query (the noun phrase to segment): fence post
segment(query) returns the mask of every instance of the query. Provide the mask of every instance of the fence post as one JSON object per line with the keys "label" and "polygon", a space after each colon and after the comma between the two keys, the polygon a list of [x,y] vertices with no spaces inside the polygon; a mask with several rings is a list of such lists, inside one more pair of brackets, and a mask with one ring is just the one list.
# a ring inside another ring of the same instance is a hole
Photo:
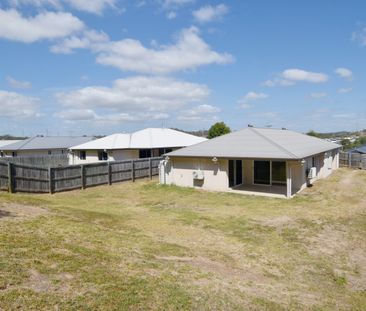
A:
{"label": "fence post", "polygon": [[51,167],[48,168],[49,182],[49,193],[52,194],[54,193],[53,184],[53,168]]}
{"label": "fence post", "polygon": [[149,158],[149,176],[151,180],[152,178],[152,158]]}
{"label": "fence post", "polygon": [[134,183],[135,180],[135,171],[134,160],[131,160],[131,178]]}
{"label": "fence post", "polygon": [[13,173],[13,165],[9,160],[8,165],[8,190],[11,194],[12,193],[14,192]]}
{"label": "fence post", "polygon": [[348,163],[350,169],[352,166],[352,153],[348,153],[347,156],[348,154]]}
{"label": "fence post", "polygon": [[108,162],[108,184],[111,185],[112,183],[112,177],[111,164],[112,163]]}
{"label": "fence post", "polygon": [[85,170],[84,165],[80,165],[81,175],[81,186],[84,191],[85,188]]}

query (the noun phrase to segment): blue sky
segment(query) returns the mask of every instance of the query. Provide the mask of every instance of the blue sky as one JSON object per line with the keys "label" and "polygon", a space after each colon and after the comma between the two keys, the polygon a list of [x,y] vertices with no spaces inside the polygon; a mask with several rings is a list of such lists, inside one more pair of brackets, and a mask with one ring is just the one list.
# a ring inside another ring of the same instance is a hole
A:
{"label": "blue sky", "polygon": [[235,130],[246,127],[248,123],[258,126],[285,127],[300,131],[312,129],[319,131],[354,130],[366,128],[366,2],[361,0],[285,1],[255,0],[227,1],[169,0],[0,0],[0,134],[26,135],[47,134],[51,135],[106,134],[131,131],[150,126],[178,127],[189,130],[205,129],[217,121],[224,121]]}

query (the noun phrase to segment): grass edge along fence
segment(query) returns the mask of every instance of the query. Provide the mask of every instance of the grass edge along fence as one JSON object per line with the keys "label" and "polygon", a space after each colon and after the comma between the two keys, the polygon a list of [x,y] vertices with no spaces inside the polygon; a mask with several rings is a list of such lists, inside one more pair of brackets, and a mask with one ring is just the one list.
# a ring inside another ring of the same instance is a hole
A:
{"label": "grass edge along fence", "polygon": [[156,158],[136,159],[77,165],[72,165],[61,167],[41,167],[22,165],[9,162],[0,162],[0,190],[6,190],[10,192],[47,193],[54,193],[77,189],[83,189],[100,185],[110,184],[126,181],[135,180],[141,178],[151,178],[159,174],[158,166],[163,157]]}

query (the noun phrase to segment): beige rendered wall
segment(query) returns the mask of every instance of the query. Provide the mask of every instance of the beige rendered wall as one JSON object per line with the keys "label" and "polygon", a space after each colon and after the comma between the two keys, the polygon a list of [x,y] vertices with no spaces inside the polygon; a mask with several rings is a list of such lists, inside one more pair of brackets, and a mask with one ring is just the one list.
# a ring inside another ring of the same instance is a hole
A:
{"label": "beige rendered wall", "polygon": [[[187,187],[197,187],[209,190],[217,190],[224,191],[228,190],[228,161],[220,158],[217,164],[213,163],[211,158],[180,158],[171,158],[166,167],[166,184],[172,184]],[[203,171],[204,177],[204,181],[194,181],[192,174],[194,170],[199,170]]]}
{"label": "beige rendered wall", "polygon": [[[108,161],[121,161],[131,159],[135,159],[139,157],[139,151],[137,150],[133,150],[127,149],[125,150],[109,150],[108,153]],[[100,162],[105,162],[98,159],[98,150],[86,150],[86,158],[85,160],[81,160],[79,156],[79,151],[75,150],[73,155],[70,155],[69,160],[69,164],[84,164]]]}
{"label": "beige rendered wall", "polygon": [[252,185],[253,183],[253,174],[254,166],[254,162],[255,161],[247,159],[249,160],[243,160],[243,166],[242,164],[243,169],[243,173],[242,171],[243,177],[243,184],[246,185]]}
{"label": "beige rendered wall", "polygon": [[109,155],[111,159],[110,159],[111,161],[113,157],[114,162],[115,161],[121,161],[131,159],[135,159],[139,158],[139,150],[125,149],[127,150],[117,150],[109,151],[108,154]]}
{"label": "beige rendered wall", "polygon": [[[228,160],[220,159],[218,164],[214,164],[211,159],[207,158],[171,158],[166,167],[165,183],[188,187],[199,187],[204,189],[225,191],[229,189],[228,182]],[[312,166],[312,157],[307,157],[304,164],[300,160],[292,161],[287,161],[287,165],[291,170],[291,193],[294,194],[306,188],[307,182],[306,170]],[[333,171],[339,167],[339,151],[325,153],[315,155],[315,164],[317,168],[317,176],[310,181],[314,183],[317,179],[324,178],[330,175]],[[250,159],[243,159],[243,181],[244,185],[253,185],[253,176],[254,160]],[[194,182],[192,175],[194,170],[202,170],[205,177],[203,182]]]}

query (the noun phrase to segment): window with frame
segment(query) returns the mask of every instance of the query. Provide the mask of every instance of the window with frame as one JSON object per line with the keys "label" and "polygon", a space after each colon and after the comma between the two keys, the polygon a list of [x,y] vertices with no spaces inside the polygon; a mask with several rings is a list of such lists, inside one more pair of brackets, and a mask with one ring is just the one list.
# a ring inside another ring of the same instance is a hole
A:
{"label": "window with frame", "polygon": [[79,152],[79,156],[80,160],[86,160],[86,151],[82,150],[80,151]]}
{"label": "window with frame", "polygon": [[17,152],[13,151],[15,152],[12,152],[12,157],[17,157]]}
{"label": "window with frame", "polygon": [[51,155],[52,153],[52,151],[50,150],[48,150],[48,155]]}
{"label": "window with frame", "polygon": [[105,151],[98,151],[98,159],[101,161],[107,161],[108,159],[108,153]]}
{"label": "window with frame", "polygon": [[139,158],[150,158],[151,156],[151,149],[140,149],[139,152]]}

